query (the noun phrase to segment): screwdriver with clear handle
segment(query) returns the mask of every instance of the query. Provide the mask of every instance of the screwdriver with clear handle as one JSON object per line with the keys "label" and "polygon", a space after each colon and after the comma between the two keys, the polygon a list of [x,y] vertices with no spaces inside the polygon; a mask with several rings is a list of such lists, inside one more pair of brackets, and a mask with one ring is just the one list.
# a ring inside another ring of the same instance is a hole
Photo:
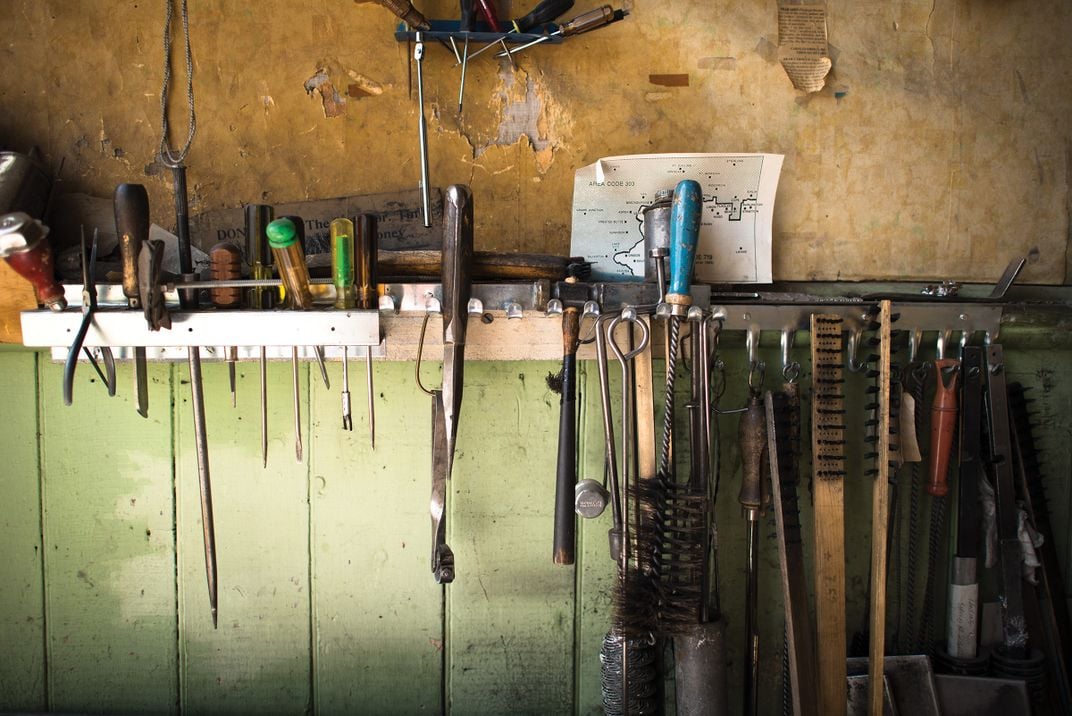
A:
{"label": "screwdriver with clear handle", "polygon": [[570,36],[580,34],[605,26],[623,19],[628,15],[628,11],[621,9],[614,10],[610,5],[604,5],[599,8],[586,12],[560,25],[558,29],[547,35],[508,51],[495,55],[501,57],[507,54],[515,54],[527,48],[549,40],[555,36]]}
{"label": "screwdriver with clear handle", "polygon": [[[273,221],[268,225],[266,232],[270,246],[291,306],[298,309],[312,308],[313,302],[309,287],[309,276],[303,250],[298,239],[298,229],[292,220],[284,217]],[[292,350],[292,372],[294,399],[295,437],[295,448],[296,458],[299,463],[303,461],[303,450],[301,428],[299,358],[297,345]]]}

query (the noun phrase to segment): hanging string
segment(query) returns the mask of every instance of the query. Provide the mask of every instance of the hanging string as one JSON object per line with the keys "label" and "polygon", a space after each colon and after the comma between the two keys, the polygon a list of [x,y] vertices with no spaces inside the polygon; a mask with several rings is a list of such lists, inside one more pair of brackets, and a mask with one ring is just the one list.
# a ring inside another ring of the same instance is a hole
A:
{"label": "hanging string", "polygon": [[160,161],[172,169],[182,165],[191,146],[196,132],[196,126],[193,85],[193,71],[187,0],[181,0],[181,11],[185,48],[186,74],[187,84],[186,91],[188,110],[188,133],[184,144],[177,152],[169,143],[168,98],[171,75],[171,42],[173,10],[173,0],[165,0],[167,9],[164,31],[164,60],[163,83],[161,94],[161,122],[162,134],[160,148]]}

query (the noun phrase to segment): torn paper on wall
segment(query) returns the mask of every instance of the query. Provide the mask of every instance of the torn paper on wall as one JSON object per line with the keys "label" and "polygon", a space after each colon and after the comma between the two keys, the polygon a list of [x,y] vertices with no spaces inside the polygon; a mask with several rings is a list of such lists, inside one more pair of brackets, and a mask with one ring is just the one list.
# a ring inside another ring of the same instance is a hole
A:
{"label": "torn paper on wall", "polygon": [[608,157],[576,171],[573,198],[571,254],[591,260],[593,280],[644,280],[644,247],[641,210],[652,202],[658,189],[673,189],[683,178],[699,181],[705,200],[696,256],[695,281],[711,283],[770,283],[772,279],[772,222],[775,196],[784,155],[771,154],[707,154],[687,153],[635,155]]}
{"label": "torn paper on wall", "polygon": [[809,93],[818,92],[824,87],[826,77],[833,65],[829,56],[825,6],[820,4],[780,4],[778,12],[779,42],[779,60],[795,88]]}

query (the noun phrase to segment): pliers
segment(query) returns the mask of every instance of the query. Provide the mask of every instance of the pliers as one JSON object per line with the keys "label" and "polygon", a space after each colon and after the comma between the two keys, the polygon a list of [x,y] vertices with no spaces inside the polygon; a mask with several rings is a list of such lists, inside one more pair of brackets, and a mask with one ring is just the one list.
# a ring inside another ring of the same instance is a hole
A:
{"label": "pliers", "polygon": [[84,228],[80,242],[83,279],[82,302],[82,320],[78,331],[68,353],[64,370],[63,393],[65,405],[70,406],[72,402],[74,376],[80,353],[84,352],[108,390],[109,397],[116,395],[116,378],[114,357],[110,347],[104,346],[99,349],[107,374],[102,370],[97,360],[90,350],[83,345],[94,313],[97,309],[96,287],[92,278],[97,256],[98,231],[94,229],[91,249],[88,259]]}

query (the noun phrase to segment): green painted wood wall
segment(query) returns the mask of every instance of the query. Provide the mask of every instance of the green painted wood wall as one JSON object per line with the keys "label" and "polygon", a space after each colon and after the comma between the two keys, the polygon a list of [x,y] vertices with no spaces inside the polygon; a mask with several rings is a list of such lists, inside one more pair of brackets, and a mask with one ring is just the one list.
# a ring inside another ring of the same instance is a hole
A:
{"label": "green painted wood wall", "polygon": [[[428,399],[412,383],[412,363],[377,364],[377,450],[368,447],[362,384],[354,386],[355,431],[340,430],[337,362],[328,365],[334,388],[325,390],[314,367],[301,366],[306,463],[295,462],[289,362],[269,365],[270,451],[268,469],[260,467],[256,364],[239,364],[239,408],[231,408],[223,363],[205,364],[220,581],[219,629],[212,629],[207,603],[186,365],[150,365],[150,419],[137,418],[130,400],[131,367],[119,364],[119,396],[109,399],[90,369],[79,367],[73,407],[61,404],[61,367],[39,352],[0,351],[0,400],[7,414],[0,438],[0,538],[6,549],[0,564],[0,710],[102,713],[439,713],[472,714],[600,714],[598,649],[609,620],[612,566],[607,553],[608,516],[580,525],[577,569],[557,567],[550,562],[558,399],[544,384],[554,362],[475,362],[469,365],[451,500],[449,541],[456,553],[458,579],[447,589],[434,585],[429,569],[430,421]],[[1050,500],[1063,563],[1067,565],[1072,383],[1060,376],[1069,352],[1041,341],[1009,356],[1010,376],[1036,387]],[[722,417],[722,483],[718,508],[722,602],[728,626],[731,706],[741,702],[745,531],[737,503],[736,415]],[[782,612],[773,521],[768,515],[761,530],[762,711],[780,713]],[[863,620],[867,571],[870,485],[860,477],[846,484],[850,635]],[[580,476],[602,477],[602,442],[594,363],[582,362]],[[737,348],[727,341],[726,407],[743,403],[745,376]],[[863,415],[863,377],[849,376],[849,415]],[[810,536],[810,504],[802,502],[806,541]],[[852,446],[849,464],[860,465],[861,446]]]}

